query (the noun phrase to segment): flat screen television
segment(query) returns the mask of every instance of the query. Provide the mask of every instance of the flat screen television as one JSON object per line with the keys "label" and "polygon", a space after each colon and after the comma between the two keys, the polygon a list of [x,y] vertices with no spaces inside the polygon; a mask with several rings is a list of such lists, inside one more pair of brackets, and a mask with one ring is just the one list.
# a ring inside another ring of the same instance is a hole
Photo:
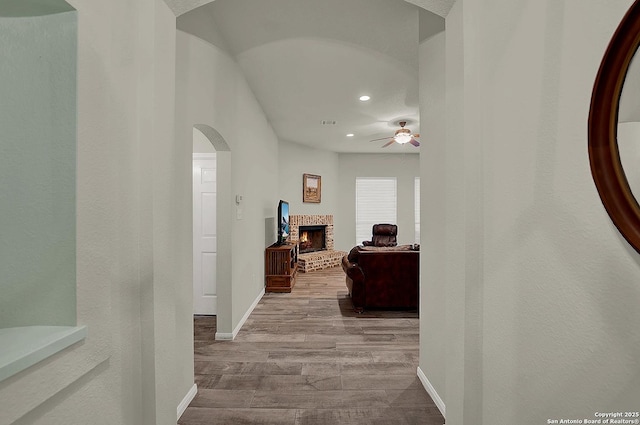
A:
{"label": "flat screen television", "polygon": [[278,238],[277,243],[280,245],[286,241],[289,236],[290,231],[289,214],[289,202],[280,199],[278,206]]}

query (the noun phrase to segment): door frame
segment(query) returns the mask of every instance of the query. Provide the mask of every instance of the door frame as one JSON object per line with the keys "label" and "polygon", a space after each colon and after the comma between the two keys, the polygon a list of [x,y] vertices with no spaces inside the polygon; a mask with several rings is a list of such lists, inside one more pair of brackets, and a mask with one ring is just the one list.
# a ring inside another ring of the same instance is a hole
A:
{"label": "door frame", "polygon": [[[229,145],[221,134],[211,126],[204,124],[195,124],[193,127],[205,135],[214,148],[217,158],[216,174],[217,184],[217,205],[216,209],[217,239],[217,265],[216,276],[218,305],[216,319],[216,340],[222,340],[233,339],[232,314],[233,310],[232,287],[232,239],[234,222],[233,217],[233,208],[234,202],[232,188],[232,152]],[[191,203],[193,209],[193,199]]]}

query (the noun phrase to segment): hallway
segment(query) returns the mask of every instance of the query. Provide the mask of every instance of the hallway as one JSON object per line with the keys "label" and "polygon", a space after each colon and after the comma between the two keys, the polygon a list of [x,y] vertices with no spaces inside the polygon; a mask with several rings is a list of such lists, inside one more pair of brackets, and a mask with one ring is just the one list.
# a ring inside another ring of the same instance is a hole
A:
{"label": "hallway", "polygon": [[213,341],[215,330],[215,317],[196,317],[194,341],[196,382],[199,392],[178,422],[182,425],[284,424],[297,425],[344,424],[413,424],[440,425],[445,421],[416,376],[418,361],[418,317],[416,312],[366,312],[361,315],[355,314],[348,298],[342,269],[338,267],[327,270],[298,274],[296,285],[291,294],[265,294],[234,341]]}

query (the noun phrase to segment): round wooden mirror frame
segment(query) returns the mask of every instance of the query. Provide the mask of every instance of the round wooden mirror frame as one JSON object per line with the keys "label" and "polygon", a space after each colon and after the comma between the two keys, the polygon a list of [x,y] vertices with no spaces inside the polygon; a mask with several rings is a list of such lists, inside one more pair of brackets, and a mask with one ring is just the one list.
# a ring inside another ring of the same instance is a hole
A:
{"label": "round wooden mirror frame", "polygon": [[590,108],[588,128],[588,145],[592,176],[604,206],[616,227],[637,252],[640,253],[640,207],[631,190],[621,164],[617,142],[617,133],[619,101],[626,74],[630,63],[640,43],[640,0],[636,0],[623,18],[612,38],[606,51],[595,81]]}

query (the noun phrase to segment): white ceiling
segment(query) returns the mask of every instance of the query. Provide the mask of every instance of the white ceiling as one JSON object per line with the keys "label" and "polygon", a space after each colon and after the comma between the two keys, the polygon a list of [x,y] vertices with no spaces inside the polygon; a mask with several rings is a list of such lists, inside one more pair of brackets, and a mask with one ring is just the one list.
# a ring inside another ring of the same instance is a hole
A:
{"label": "white ceiling", "polygon": [[[392,145],[382,150],[385,140],[370,143],[370,139],[393,136],[398,121],[406,120],[411,131],[419,133],[418,86],[418,45],[420,37],[425,38],[444,29],[444,19],[402,0],[217,0],[182,15],[177,20],[178,28],[202,38],[223,49],[235,58],[278,137],[282,140],[337,152],[416,153],[420,150],[410,145]],[[372,96],[369,102],[359,102],[358,97],[364,94]],[[335,121],[336,125],[322,125],[323,121]],[[345,137],[352,132],[356,137]]]}

